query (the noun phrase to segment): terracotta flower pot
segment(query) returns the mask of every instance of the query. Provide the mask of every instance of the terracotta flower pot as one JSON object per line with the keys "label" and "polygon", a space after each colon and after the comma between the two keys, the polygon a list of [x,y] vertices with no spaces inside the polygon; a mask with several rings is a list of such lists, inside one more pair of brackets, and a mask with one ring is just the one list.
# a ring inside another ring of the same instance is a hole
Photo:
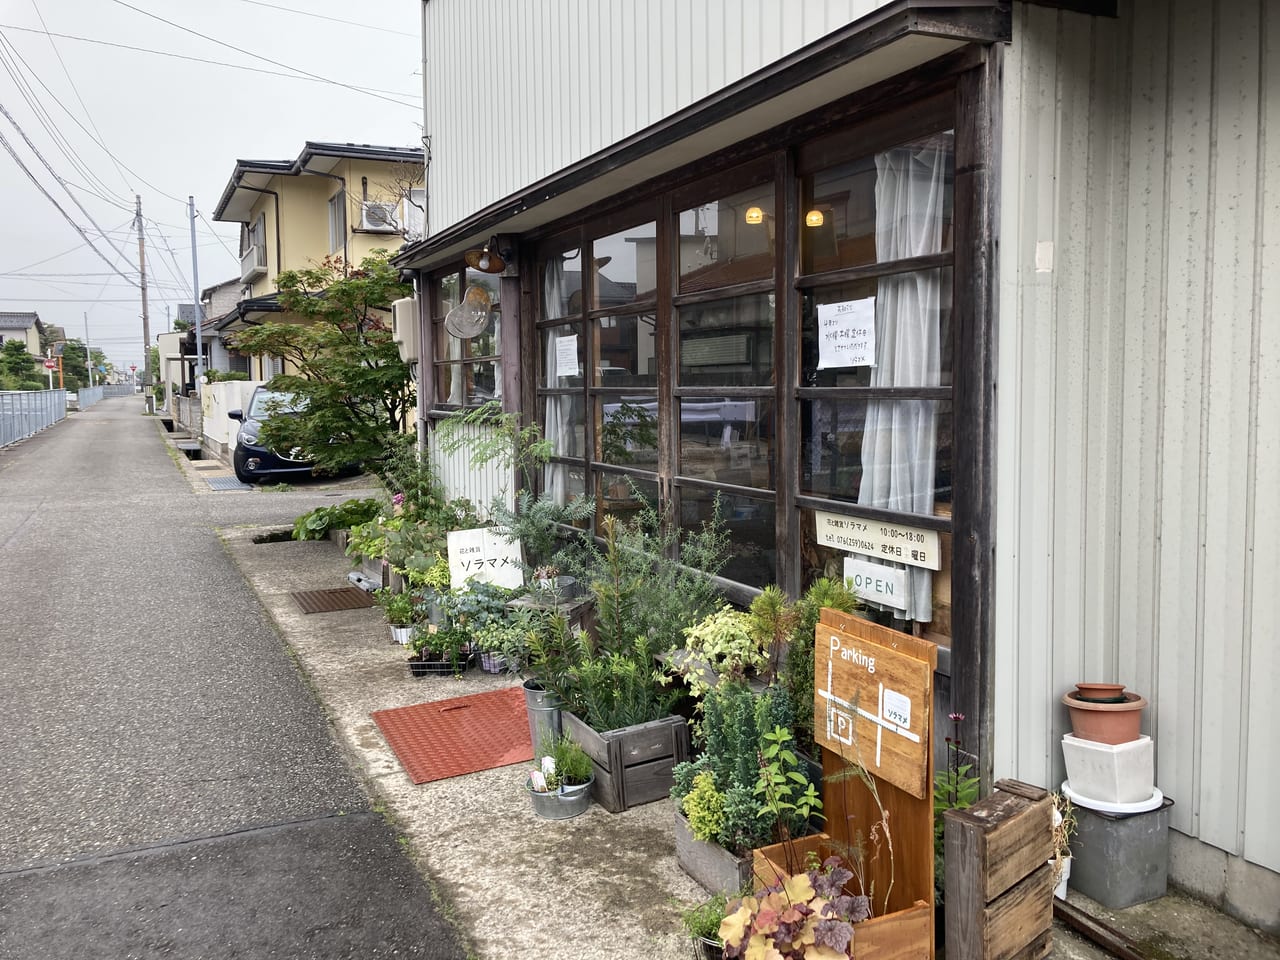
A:
{"label": "terracotta flower pot", "polygon": [[1077,738],[1109,744],[1126,743],[1138,739],[1141,734],[1141,712],[1147,704],[1146,699],[1135,693],[1123,693],[1123,702],[1092,702],[1082,698],[1076,690],[1063,695],[1062,701],[1069,709],[1073,733]]}

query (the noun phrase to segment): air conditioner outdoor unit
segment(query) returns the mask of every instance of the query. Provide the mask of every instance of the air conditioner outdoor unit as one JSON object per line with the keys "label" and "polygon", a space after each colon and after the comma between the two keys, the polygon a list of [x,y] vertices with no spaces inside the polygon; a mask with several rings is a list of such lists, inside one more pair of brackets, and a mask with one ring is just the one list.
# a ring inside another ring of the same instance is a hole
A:
{"label": "air conditioner outdoor unit", "polygon": [[361,205],[361,229],[376,232],[398,233],[400,229],[395,203],[387,202],[363,201]]}
{"label": "air conditioner outdoor unit", "polygon": [[392,305],[392,339],[396,343],[402,361],[408,363],[417,363],[419,358],[418,327],[418,301],[413,297],[395,300]]}

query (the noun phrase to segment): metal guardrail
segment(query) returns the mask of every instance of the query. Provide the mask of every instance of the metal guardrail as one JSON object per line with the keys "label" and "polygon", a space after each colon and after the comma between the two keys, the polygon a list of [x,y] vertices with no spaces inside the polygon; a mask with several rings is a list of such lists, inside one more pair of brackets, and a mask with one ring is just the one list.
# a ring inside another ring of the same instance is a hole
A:
{"label": "metal guardrail", "polygon": [[103,397],[108,398],[137,395],[138,391],[133,384],[106,384],[101,387]]}
{"label": "metal guardrail", "polygon": [[104,393],[104,389],[102,386],[81,388],[78,392],[79,409],[82,411],[88,409],[103,399]]}
{"label": "metal guardrail", "polygon": [[0,391],[0,448],[31,436],[65,418],[67,403],[66,390],[49,390],[45,391]]}

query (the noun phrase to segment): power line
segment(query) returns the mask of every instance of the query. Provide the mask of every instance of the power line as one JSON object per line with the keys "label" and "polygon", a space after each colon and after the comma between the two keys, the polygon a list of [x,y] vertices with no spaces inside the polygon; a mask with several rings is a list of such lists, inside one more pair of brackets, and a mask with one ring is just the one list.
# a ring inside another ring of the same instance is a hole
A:
{"label": "power line", "polygon": [[364,23],[336,18],[265,2],[261,0],[241,0],[241,2],[249,3],[254,5],[314,18],[400,36],[418,39],[420,35]]}
{"label": "power line", "polygon": [[[0,62],[13,80],[18,91],[54,144],[70,165],[98,190],[102,191],[99,198],[109,203],[113,202],[107,195],[119,197],[105,182],[86,166],[68,140],[58,127],[17,65],[19,60],[29,73],[48,91],[48,89],[6,36],[0,31]],[[59,101],[59,105],[67,112],[67,108]]]}
{"label": "power line", "polygon": [[0,103],[0,112],[12,125],[22,137],[30,149],[64,190],[92,225],[103,235],[103,239],[116,250],[117,254],[124,255],[102,230],[88,211],[70,189],[66,183],[33,143],[22,128],[4,106]]}
{"label": "power line", "polygon": [[[84,134],[116,163],[135,176],[140,181],[163,196],[176,202],[183,202],[178,198],[165,192],[140,175],[121,160],[104,144],[100,138],[91,133],[34,71],[27,62],[17,51],[16,47],[6,38],[10,50],[23,64],[31,75],[62,110],[81,130]],[[0,24],[0,29],[16,29],[28,32],[39,32],[30,28],[14,27],[5,27]],[[121,196],[103,185],[105,189],[114,196]],[[100,182],[100,178],[92,177]],[[132,209],[131,205],[125,209]]]}
{"label": "power line", "polygon": [[[36,13],[50,46],[53,50],[72,89],[87,119],[100,140],[103,136],[98,129],[87,106],[84,102],[52,36],[50,35],[46,24],[35,0],[31,0],[32,6]],[[113,163],[122,181],[129,190],[133,190],[120,167],[112,156]]]}
{"label": "power line", "polygon": [[[25,265],[16,269],[20,271],[29,269],[33,267],[42,265],[50,261],[74,252],[85,246],[88,242],[87,240],[61,252],[31,263]],[[127,227],[131,226],[132,221],[128,221],[124,224],[113,229],[108,233],[116,233]]]}
{"label": "power line", "polygon": [[0,144],[10,155],[41,193],[46,197],[96,254],[124,279],[133,285],[134,281],[116,268],[113,262],[107,258],[97,246],[93,244],[85,232],[70,216],[58,202],[40,183],[14,150],[7,139],[0,133]]}
{"label": "power line", "polygon": [[207,232],[215,238],[223,247],[230,256],[238,262],[239,256],[233,253],[221,236],[217,233],[201,211],[197,211],[197,215],[207,228]]}
{"label": "power line", "polygon": [[[249,72],[289,79],[343,86],[354,91],[371,95],[384,94],[421,99],[420,94],[343,84],[323,77],[278,71],[149,48],[92,38],[61,33],[49,33],[53,37],[172,58],[192,62],[225,67],[241,72]],[[13,30],[23,32],[43,33],[37,29],[8,24],[0,24],[0,30]],[[416,110],[420,109],[420,104],[409,104],[386,97],[379,97]]]}
{"label": "power line", "polygon": [[171,21],[121,0],[111,0],[116,4],[195,36],[237,52],[314,79],[416,110],[419,106],[364,90],[358,87],[312,73],[252,52]]}

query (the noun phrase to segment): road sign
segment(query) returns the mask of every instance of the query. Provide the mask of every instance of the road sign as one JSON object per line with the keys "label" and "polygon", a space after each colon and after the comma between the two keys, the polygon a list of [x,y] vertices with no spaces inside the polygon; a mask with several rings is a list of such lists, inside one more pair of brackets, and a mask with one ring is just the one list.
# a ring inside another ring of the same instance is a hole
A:
{"label": "road sign", "polygon": [[58,361],[52,358],[48,358],[43,361],[43,366],[47,369],[52,370],[58,368]]}
{"label": "road sign", "polygon": [[136,372],[138,366],[134,365],[130,365],[130,371],[132,372]]}

